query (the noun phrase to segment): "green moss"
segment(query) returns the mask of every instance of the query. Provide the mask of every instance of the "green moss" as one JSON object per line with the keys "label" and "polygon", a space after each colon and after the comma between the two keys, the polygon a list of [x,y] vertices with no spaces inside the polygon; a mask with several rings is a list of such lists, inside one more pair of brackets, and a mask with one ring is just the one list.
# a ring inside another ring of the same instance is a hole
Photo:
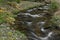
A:
{"label": "green moss", "polygon": [[59,3],[58,3],[55,1],[51,1],[50,8],[52,11],[56,11],[59,7]]}

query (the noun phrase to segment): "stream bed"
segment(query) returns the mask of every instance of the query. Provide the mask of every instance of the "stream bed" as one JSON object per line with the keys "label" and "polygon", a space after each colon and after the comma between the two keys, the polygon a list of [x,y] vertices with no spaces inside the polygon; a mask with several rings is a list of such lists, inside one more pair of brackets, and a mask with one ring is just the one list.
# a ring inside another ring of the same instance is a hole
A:
{"label": "stream bed", "polygon": [[51,13],[50,9],[49,11],[50,7],[49,9],[50,4],[46,4],[41,6],[40,7],[27,10],[24,12],[22,12],[18,13],[17,17],[14,19],[16,19],[15,26],[16,24],[16,29],[18,29],[20,31],[24,32],[26,35],[28,39],[29,40],[60,40],[60,27],[59,29],[57,25],[53,25],[55,24],[51,21],[53,14],[54,13]]}

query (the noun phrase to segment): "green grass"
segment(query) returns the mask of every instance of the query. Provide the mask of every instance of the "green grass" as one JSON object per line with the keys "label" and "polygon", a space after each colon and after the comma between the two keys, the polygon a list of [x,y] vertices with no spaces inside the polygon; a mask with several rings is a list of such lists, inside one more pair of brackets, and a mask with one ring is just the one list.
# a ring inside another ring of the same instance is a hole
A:
{"label": "green grass", "polygon": [[50,5],[50,9],[53,11],[56,11],[59,7],[60,6],[59,3],[58,3],[54,0],[55,1],[52,0]]}
{"label": "green grass", "polygon": [[[36,2],[22,1],[20,3],[15,3],[15,4],[18,4],[18,6],[17,7],[19,7],[19,9],[15,8],[14,6],[11,6],[9,4],[5,4],[0,0],[1,3],[0,4],[1,9],[0,9],[0,40],[27,40],[25,35],[24,35],[25,34],[20,32],[21,32],[13,29],[14,28],[12,25],[8,24],[14,22],[14,17],[15,17],[15,14],[14,13],[20,12],[21,10],[26,10],[34,7],[40,6],[40,3],[36,3]],[[6,18],[9,18],[6,20]],[[11,27],[12,29],[10,29]],[[2,4],[1,4],[2,3]],[[7,25],[8,25],[8,26]]]}

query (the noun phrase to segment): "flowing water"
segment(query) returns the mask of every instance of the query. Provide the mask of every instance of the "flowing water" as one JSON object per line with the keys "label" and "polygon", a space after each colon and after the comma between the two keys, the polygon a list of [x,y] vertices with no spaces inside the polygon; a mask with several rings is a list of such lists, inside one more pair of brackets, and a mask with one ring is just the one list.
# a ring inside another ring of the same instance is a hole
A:
{"label": "flowing water", "polygon": [[[16,29],[18,29],[20,31],[24,32],[26,35],[28,39],[29,40],[60,40],[60,31],[59,33],[60,30],[56,29],[58,27],[56,26],[51,26],[53,25],[51,21],[52,17],[53,14],[49,11],[49,5],[51,4],[45,4],[47,5],[43,5],[37,8],[30,9],[25,11],[26,12],[22,12],[18,13],[17,17],[16,18]],[[57,33],[57,31],[58,31],[58,32]]]}

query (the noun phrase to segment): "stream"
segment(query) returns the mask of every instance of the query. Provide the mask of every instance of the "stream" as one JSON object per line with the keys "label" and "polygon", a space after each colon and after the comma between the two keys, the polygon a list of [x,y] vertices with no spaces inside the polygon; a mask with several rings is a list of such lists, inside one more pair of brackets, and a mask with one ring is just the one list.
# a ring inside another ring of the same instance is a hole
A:
{"label": "stream", "polygon": [[[54,26],[56,25],[52,24],[51,20],[53,15],[49,10],[49,5],[51,4],[45,4],[47,5],[43,5],[37,8],[33,8],[25,11],[26,12],[22,12],[18,13],[17,17],[16,18],[16,29],[18,29],[20,31],[24,32],[26,35],[28,39],[29,40],[60,40],[60,31],[57,27],[59,26]],[[52,27],[52,25],[53,25],[53,26]]]}

